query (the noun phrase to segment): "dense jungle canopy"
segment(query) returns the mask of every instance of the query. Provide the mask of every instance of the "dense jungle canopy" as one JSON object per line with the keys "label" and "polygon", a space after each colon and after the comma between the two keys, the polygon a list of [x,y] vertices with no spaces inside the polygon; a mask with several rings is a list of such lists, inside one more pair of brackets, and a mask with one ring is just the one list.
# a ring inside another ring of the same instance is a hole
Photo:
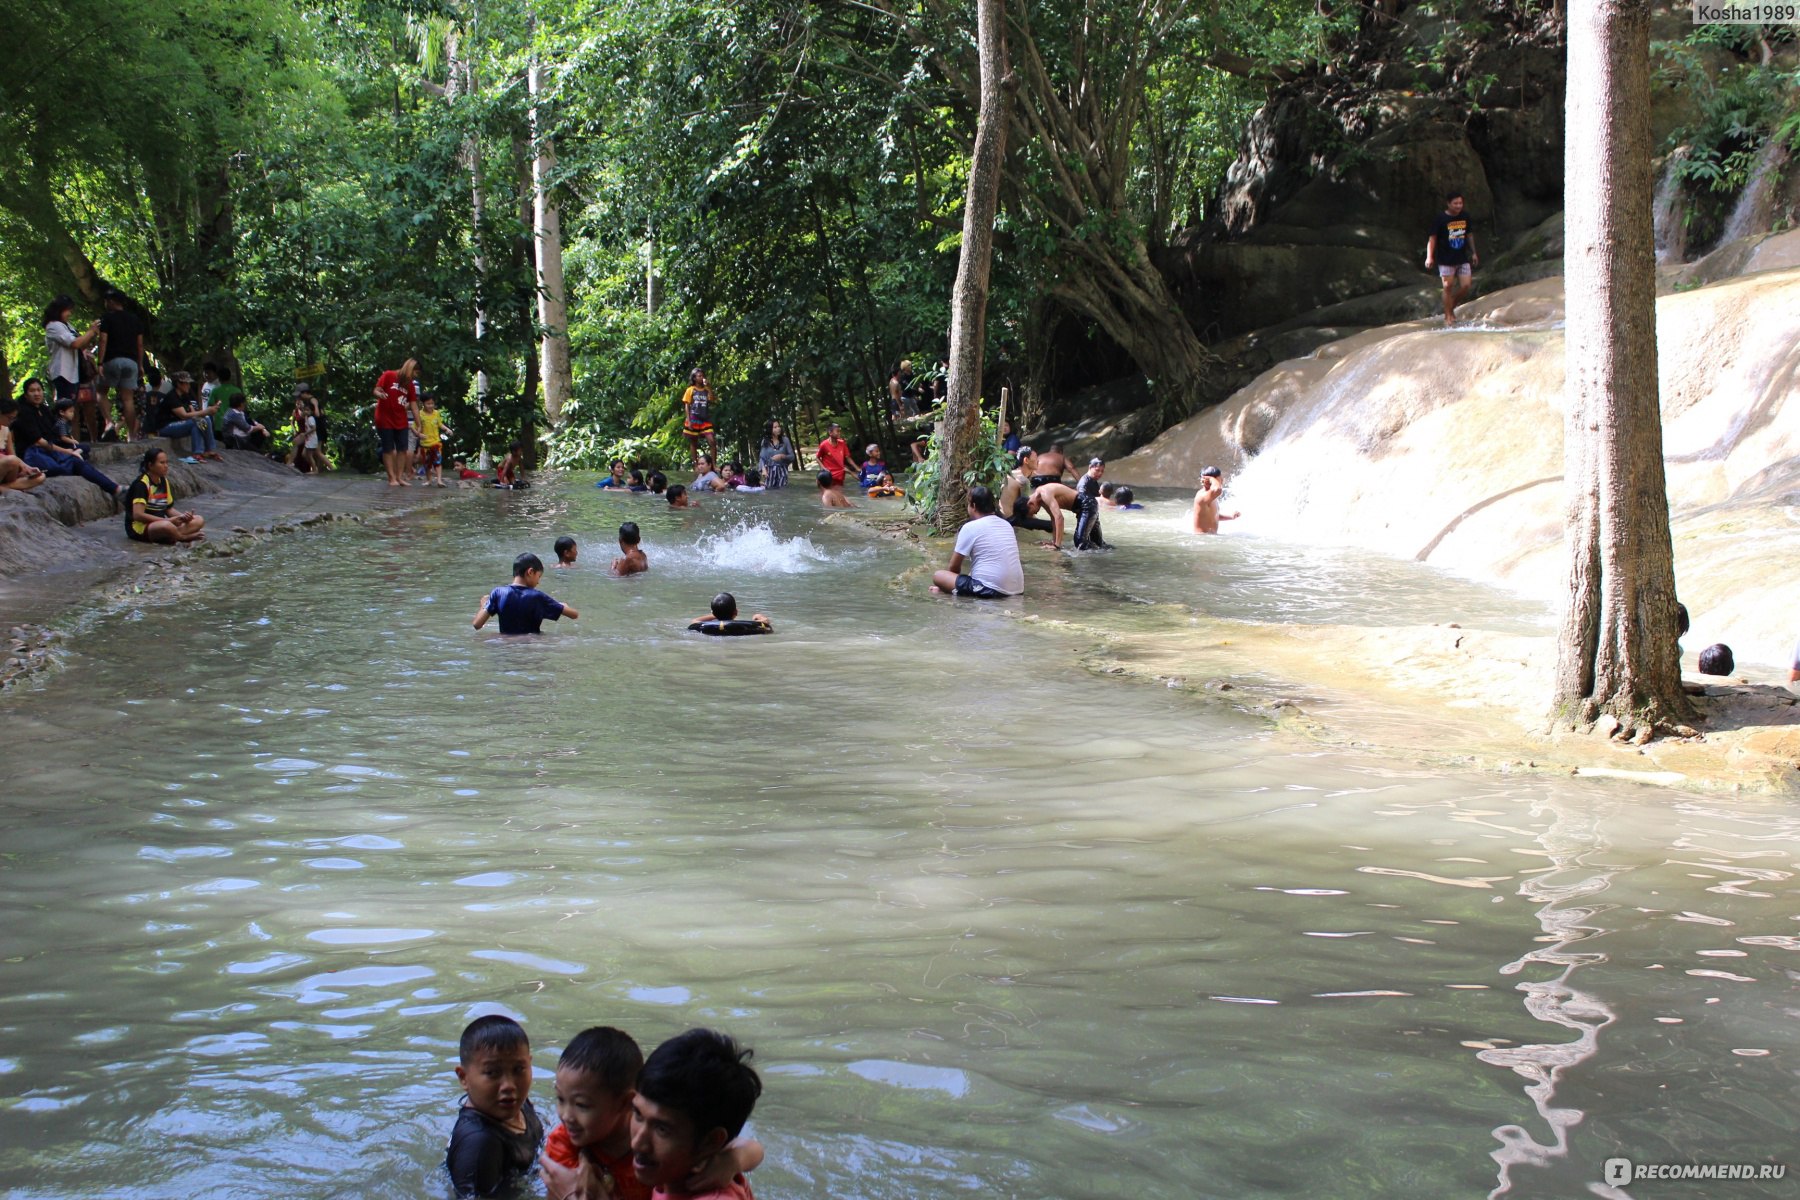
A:
{"label": "dense jungle canopy", "polygon": [[[718,390],[722,441],[747,446],[771,415],[810,432],[823,417],[842,417],[859,437],[893,437],[884,384],[896,361],[909,357],[923,376],[944,355],[977,93],[974,4],[947,0],[605,0],[536,7],[525,0],[142,0],[127,12],[98,0],[65,0],[13,24],[14,61],[33,65],[0,79],[0,296],[10,381],[41,371],[40,311],[52,295],[72,294],[83,325],[116,286],[149,316],[153,353],[166,370],[228,362],[277,421],[298,372],[315,371],[336,415],[365,407],[374,371],[417,356],[468,452],[544,428],[536,343],[545,332],[533,263],[533,158],[553,145],[546,198],[561,215],[574,391],[546,448],[553,462],[592,464],[613,453],[651,454],[679,443],[677,398],[690,366],[704,365]],[[1014,97],[996,231],[985,392],[1009,385],[1030,416],[1043,416],[1048,393],[1135,372],[1172,419],[1193,409],[1210,366],[1206,333],[1168,277],[1169,248],[1191,230],[1224,227],[1217,197],[1251,120],[1278,88],[1377,78],[1384,31],[1406,10],[1429,14],[1441,63],[1413,62],[1417,86],[1479,111],[1486,79],[1453,66],[1475,46],[1557,36],[1559,7],[1520,0],[1446,0],[1435,7],[1384,0],[1043,0],[1006,6]]]}

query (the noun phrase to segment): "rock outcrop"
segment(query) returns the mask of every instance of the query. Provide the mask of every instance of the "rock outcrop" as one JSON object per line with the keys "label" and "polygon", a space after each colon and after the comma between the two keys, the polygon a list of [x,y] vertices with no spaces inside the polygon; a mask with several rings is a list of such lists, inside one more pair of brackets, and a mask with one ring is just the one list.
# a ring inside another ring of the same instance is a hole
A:
{"label": "rock outcrop", "polygon": [[[1497,292],[1465,309],[1472,326],[1448,330],[1418,322],[1368,331],[1275,366],[1219,408],[1186,422],[1109,468],[1109,477],[1134,484],[1191,487],[1202,465],[1220,464],[1231,477],[1232,502],[1246,512],[1240,528],[1303,542],[1355,545],[1434,564],[1554,601],[1562,582],[1562,281],[1552,278]],[[1800,519],[1800,273],[1800,264],[1664,294],[1658,301],[1661,395],[1680,594],[1694,615],[1693,645],[1727,641],[1745,661],[1781,662],[1800,630],[1790,599],[1800,585],[1800,564],[1788,552]],[[1744,262],[1783,263],[1800,254],[1800,231],[1731,251]]]}

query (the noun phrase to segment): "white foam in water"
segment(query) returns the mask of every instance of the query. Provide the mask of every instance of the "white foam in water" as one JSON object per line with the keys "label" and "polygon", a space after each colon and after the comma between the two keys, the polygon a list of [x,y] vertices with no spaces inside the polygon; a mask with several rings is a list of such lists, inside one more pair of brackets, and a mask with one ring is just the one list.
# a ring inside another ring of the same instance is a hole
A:
{"label": "white foam in water", "polygon": [[741,522],[723,533],[703,535],[690,550],[670,549],[669,556],[691,561],[700,566],[751,574],[794,574],[808,572],[818,564],[829,562],[831,557],[804,535],[782,540],[767,523]]}

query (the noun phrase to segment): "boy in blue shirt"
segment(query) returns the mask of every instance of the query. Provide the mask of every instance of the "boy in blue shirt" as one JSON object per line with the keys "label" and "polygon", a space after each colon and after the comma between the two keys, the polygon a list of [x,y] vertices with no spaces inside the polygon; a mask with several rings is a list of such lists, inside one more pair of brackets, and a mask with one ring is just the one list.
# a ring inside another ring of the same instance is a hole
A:
{"label": "boy in blue shirt", "polygon": [[527,553],[517,557],[513,565],[513,579],[510,585],[493,589],[483,600],[472,622],[473,628],[480,630],[491,617],[497,617],[501,634],[536,634],[541,632],[541,622],[546,619],[555,620],[565,616],[572,620],[578,620],[577,611],[536,589],[544,570],[541,560],[535,554]]}

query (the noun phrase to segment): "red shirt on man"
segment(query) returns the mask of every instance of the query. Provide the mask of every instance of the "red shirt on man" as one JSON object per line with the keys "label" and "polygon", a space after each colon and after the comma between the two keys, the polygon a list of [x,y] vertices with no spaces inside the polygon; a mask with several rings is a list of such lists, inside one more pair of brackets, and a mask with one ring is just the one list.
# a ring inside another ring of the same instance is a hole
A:
{"label": "red shirt on man", "polygon": [[841,437],[834,439],[829,437],[818,446],[817,456],[820,469],[830,472],[834,485],[843,485],[851,458],[851,450],[848,442]]}
{"label": "red shirt on man", "polygon": [[376,428],[396,430],[408,428],[411,422],[411,414],[417,402],[416,381],[407,381],[403,384],[398,370],[383,371],[378,379],[376,387],[380,393],[376,405],[374,421]]}

